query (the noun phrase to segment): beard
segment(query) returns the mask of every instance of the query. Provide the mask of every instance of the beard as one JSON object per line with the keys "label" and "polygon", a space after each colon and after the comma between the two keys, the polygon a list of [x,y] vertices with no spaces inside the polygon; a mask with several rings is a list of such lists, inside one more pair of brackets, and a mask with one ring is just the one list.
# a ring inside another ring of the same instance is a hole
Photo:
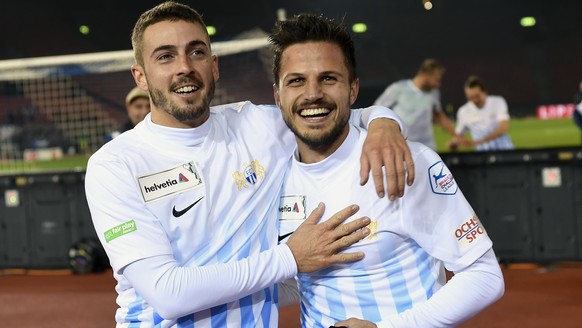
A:
{"label": "beard", "polygon": [[154,106],[166,112],[181,122],[186,122],[195,121],[206,115],[209,110],[210,104],[214,96],[215,88],[215,81],[211,80],[210,84],[208,85],[207,92],[203,93],[203,84],[199,81],[189,78],[184,78],[174,84],[168,89],[173,90],[179,85],[191,83],[194,83],[199,86],[200,97],[192,100],[187,100],[186,106],[181,106],[166,96],[162,90],[153,88],[148,89]]}
{"label": "beard", "polygon": [[[342,133],[349,121],[349,111],[347,115],[340,114],[331,129],[327,131],[321,129],[301,131],[289,116],[283,115],[283,119],[290,130],[294,133],[297,138],[311,149],[321,149],[333,144]],[[329,108],[334,108],[338,110],[336,105],[326,102],[318,102],[317,104],[322,107]],[[294,106],[292,113],[298,113],[297,106]],[[328,115],[334,114],[331,111]]]}

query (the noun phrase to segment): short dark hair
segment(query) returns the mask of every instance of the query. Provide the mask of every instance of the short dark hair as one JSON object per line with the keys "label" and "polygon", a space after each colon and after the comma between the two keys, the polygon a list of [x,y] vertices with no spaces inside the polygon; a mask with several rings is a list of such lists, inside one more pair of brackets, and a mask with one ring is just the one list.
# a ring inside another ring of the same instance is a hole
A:
{"label": "short dark hair", "polygon": [[481,90],[486,92],[487,90],[485,84],[482,79],[475,75],[470,75],[472,76],[469,76],[464,85],[465,88],[472,88],[479,87]]}
{"label": "short dark hair", "polygon": [[193,23],[197,23],[203,26],[206,32],[206,26],[200,14],[190,6],[173,1],[165,1],[141,14],[133,29],[131,37],[132,45],[135,59],[138,64],[143,66],[143,35],[147,27],[162,21],[184,21]]}
{"label": "short dark hair", "polygon": [[436,71],[440,71],[444,72],[445,70],[444,66],[438,61],[436,59],[428,58],[423,61],[420,66],[417,72],[419,74],[431,74],[435,72]]}
{"label": "short dark hair", "polygon": [[328,42],[337,44],[341,49],[345,59],[345,63],[349,73],[349,81],[352,82],[357,78],[356,68],[355,49],[353,41],[350,34],[344,25],[321,15],[302,13],[295,16],[289,20],[276,22],[269,39],[273,56],[273,64],[272,71],[275,84],[278,84],[280,70],[281,58],[283,51],[288,47],[297,43],[314,42]]}

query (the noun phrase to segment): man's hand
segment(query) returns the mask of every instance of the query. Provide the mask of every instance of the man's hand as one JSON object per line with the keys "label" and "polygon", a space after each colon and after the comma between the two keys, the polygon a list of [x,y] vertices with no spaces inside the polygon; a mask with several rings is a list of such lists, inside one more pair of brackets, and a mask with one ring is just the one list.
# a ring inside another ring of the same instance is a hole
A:
{"label": "man's hand", "polygon": [[369,321],[354,318],[350,318],[350,319],[339,322],[338,322],[332,327],[358,328],[377,328],[377,325]]}
{"label": "man's hand", "polygon": [[379,197],[384,197],[385,194],[383,166],[385,169],[388,194],[390,201],[403,196],[405,187],[405,179],[407,182],[408,186],[412,185],[415,175],[413,162],[409,147],[401,133],[399,125],[394,120],[382,118],[373,120],[369,125],[368,134],[363,146],[362,152],[360,173],[361,179],[360,184],[363,185],[367,183],[370,170],[372,171],[372,175],[376,190]]}
{"label": "man's hand", "polygon": [[307,273],[319,270],[327,267],[333,264],[352,262],[362,259],[364,256],[364,252],[344,253],[337,253],[366,237],[370,232],[369,228],[364,228],[370,223],[370,219],[366,217],[360,218],[344,224],[341,223],[354,214],[360,209],[357,205],[348,206],[334,215],[329,219],[317,225],[317,223],[324,213],[325,207],[322,202],[301,225],[297,229],[290,237],[287,243],[293,254],[298,268],[298,272]]}

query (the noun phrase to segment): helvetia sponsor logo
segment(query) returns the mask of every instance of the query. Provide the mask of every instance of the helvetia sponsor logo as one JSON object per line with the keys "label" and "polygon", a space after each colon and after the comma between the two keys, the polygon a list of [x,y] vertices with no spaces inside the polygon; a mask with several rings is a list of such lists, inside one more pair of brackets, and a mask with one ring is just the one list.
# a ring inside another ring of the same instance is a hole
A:
{"label": "helvetia sponsor logo", "polygon": [[292,212],[299,213],[299,207],[297,203],[295,203],[293,207],[292,207],[288,205],[284,205],[278,208],[280,213],[288,212]]}
{"label": "helvetia sponsor logo", "polygon": [[160,184],[154,183],[153,185],[149,186],[144,186],[144,189],[146,193],[153,192],[173,186],[178,184],[178,181],[175,179],[168,179],[168,180]]}

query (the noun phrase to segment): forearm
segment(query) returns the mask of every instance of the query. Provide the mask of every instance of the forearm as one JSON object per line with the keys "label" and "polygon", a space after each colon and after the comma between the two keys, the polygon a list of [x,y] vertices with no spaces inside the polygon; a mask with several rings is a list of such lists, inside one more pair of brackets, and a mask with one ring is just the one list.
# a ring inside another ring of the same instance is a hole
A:
{"label": "forearm", "polygon": [[277,282],[293,277],[296,273],[296,266],[290,250],[286,245],[281,245],[272,249],[242,260],[222,264],[194,267],[180,267],[171,256],[158,256],[137,261],[126,266],[122,273],[142,297],[165,319],[177,318],[192,313],[237,300],[265,288],[274,286]]}
{"label": "forearm", "polygon": [[480,144],[488,142],[497,138],[501,136],[506,133],[507,133],[509,126],[509,122],[507,121],[501,121],[496,129],[481,139],[477,140],[474,140],[475,144]]}
{"label": "forearm", "polygon": [[438,114],[436,114],[435,118],[438,124],[449,134],[453,136],[455,135],[455,126],[453,122],[443,113],[442,112],[438,112]]}
{"label": "forearm", "polygon": [[465,321],[495,302],[503,295],[504,289],[503,277],[494,253],[491,249],[468,268],[460,272],[456,272],[452,279],[448,282],[428,300],[423,303],[416,305],[412,308],[377,324],[379,328],[398,327],[453,327]]}
{"label": "forearm", "polygon": [[366,108],[353,110],[355,115],[356,120],[359,116],[359,122],[355,122],[355,124],[367,129],[372,121],[376,119],[382,118],[389,119],[393,121],[399,125],[400,131],[406,140],[408,133],[407,127],[403,123],[399,116],[395,112],[390,109],[386,107],[374,105]]}

